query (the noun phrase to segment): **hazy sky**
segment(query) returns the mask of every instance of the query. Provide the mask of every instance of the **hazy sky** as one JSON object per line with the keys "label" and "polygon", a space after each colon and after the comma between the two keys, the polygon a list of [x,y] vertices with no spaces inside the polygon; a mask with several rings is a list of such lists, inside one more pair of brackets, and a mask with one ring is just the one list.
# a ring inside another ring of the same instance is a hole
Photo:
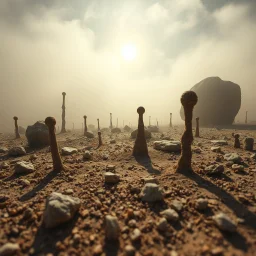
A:
{"label": "hazy sky", "polygon": [[[13,116],[18,115],[20,125],[26,126],[49,116],[55,116],[60,126],[61,115],[62,91],[66,91],[66,118],[68,127],[72,127],[73,121],[78,129],[81,125],[85,113],[88,117],[88,122],[96,124],[96,119],[100,118],[103,127],[109,125],[109,113],[112,112],[114,121],[119,117],[119,124],[132,122],[136,126],[137,120],[136,108],[141,105],[146,108],[145,123],[148,124],[148,115],[152,116],[152,123],[156,118],[163,124],[168,122],[169,113],[173,112],[174,122],[182,122],[179,115],[180,97],[183,91],[188,90],[196,83],[209,76],[218,76],[225,80],[230,80],[240,85],[242,89],[242,107],[238,117],[243,121],[245,109],[249,111],[249,120],[256,120],[255,106],[256,64],[255,52],[256,38],[256,1],[198,0],[164,0],[160,1],[146,0],[72,0],[0,0],[0,131],[13,128]],[[136,47],[137,55],[133,61],[127,61],[122,57],[121,50],[125,44],[131,44]]]}

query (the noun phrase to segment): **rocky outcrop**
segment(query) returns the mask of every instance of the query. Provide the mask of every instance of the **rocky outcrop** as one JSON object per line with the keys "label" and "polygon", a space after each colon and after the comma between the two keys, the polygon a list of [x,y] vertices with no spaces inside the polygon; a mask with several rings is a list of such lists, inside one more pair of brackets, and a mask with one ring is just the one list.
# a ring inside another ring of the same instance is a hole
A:
{"label": "rocky outcrop", "polygon": [[[194,116],[200,117],[200,124],[204,126],[226,125],[230,125],[233,123],[236,116],[241,106],[241,91],[240,86],[232,82],[228,81],[224,81],[217,77],[210,77],[201,81],[191,88],[198,96],[198,103],[194,109]],[[184,112],[182,107],[180,112],[182,120],[184,120]]]}
{"label": "rocky outcrop", "polygon": [[29,146],[34,147],[40,147],[49,145],[49,133],[48,128],[43,121],[39,121],[34,124],[35,125],[28,126],[26,131],[26,135],[28,142]]}

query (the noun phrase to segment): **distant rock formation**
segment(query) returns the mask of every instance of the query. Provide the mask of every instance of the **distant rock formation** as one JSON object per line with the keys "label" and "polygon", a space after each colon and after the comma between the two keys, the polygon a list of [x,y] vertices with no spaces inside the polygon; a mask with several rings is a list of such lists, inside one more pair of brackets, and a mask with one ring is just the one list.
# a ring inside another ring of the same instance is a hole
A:
{"label": "distant rock formation", "polygon": [[49,135],[48,128],[43,121],[39,121],[32,125],[27,127],[26,131],[26,135],[28,142],[29,146],[34,147],[40,147],[49,145]]}
{"label": "distant rock formation", "polygon": [[[234,121],[237,114],[241,106],[241,91],[240,86],[232,82],[228,81],[224,81],[217,77],[210,77],[201,81],[190,89],[198,94],[198,103],[195,107],[194,112],[194,117],[200,117],[200,124],[203,126],[228,125],[231,125]],[[184,112],[182,107],[180,113],[182,119],[184,120]]]}
{"label": "distant rock formation", "polygon": [[25,134],[26,130],[24,127],[20,126],[19,125],[18,130],[20,134]]}

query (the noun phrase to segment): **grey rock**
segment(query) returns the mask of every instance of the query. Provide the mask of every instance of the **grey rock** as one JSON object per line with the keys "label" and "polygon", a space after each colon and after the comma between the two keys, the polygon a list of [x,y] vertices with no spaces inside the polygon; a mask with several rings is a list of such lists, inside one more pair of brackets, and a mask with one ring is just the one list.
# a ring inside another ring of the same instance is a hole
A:
{"label": "grey rock", "polygon": [[163,140],[161,141],[155,141],[153,145],[154,149],[163,151],[172,152],[177,152],[181,151],[181,142],[177,141],[173,141]]}
{"label": "grey rock", "polygon": [[161,212],[160,211],[160,215],[167,219],[169,221],[173,222],[178,221],[179,217],[178,213],[173,209],[167,209],[165,210]]}
{"label": "grey rock", "polygon": [[154,202],[163,200],[163,192],[157,184],[151,183],[147,183],[143,188],[140,194],[142,201],[150,202]]}
{"label": "grey rock", "polygon": [[85,137],[90,138],[94,138],[94,136],[93,132],[89,131],[88,130],[85,134]]}
{"label": "grey rock", "polygon": [[33,147],[37,147],[48,146],[50,141],[49,140],[49,132],[48,128],[43,121],[39,121],[32,125],[27,127],[26,131],[26,135],[28,142],[29,146]]}
{"label": "grey rock", "polygon": [[16,163],[14,170],[16,174],[26,174],[31,173],[35,171],[33,164],[29,162],[24,161],[20,161]]}
{"label": "grey rock", "polygon": [[[152,137],[151,132],[146,129],[144,129],[145,133],[145,137],[146,139],[150,139]],[[136,139],[138,131],[137,129],[135,130],[131,133],[131,137],[132,139]]]}
{"label": "grey rock", "polygon": [[[229,125],[233,123],[238,112],[241,106],[241,89],[239,85],[234,83],[230,81],[224,81],[218,77],[208,77],[195,85],[190,89],[195,92],[200,100],[197,104],[194,109],[194,116],[200,117],[200,124],[204,126]],[[183,120],[184,120],[184,112],[182,107],[180,113]]]}
{"label": "grey rock", "polygon": [[107,215],[105,219],[105,228],[106,238],[109,240],[118,240],[120,233],[120,228],[117,217],[112,217],[114,216]]}
{"label": "grey rock", "polygon": [[0,256],[9,256],[16,255],[16,254],[20,249],[20,248],[19,244],[15,243],[7,243],[3,245],[0,248]]}
{"label": "grey rock", "polygon": [[234,163],[238,164],[242,162],[242,158],[236,153],[229,153],[224,155],[224,159],[228,161],[232,161]]}
{"label": "grey rock", "polygon": [[13,147],[8,151],[8,155],[11,156],[21,156],[26,155],[26,149],[25,151],[24,147],[20,146],[15,146],[17,147]]}
{"label": "grey rock", "polygon": [[166,219],[167,218],[161,218],[157,224],[157,229],[160,231],[166,231],[168,228],[168,223]]}
{"label": "grey rock", "polygon": [[215,164],[213,165],[211,165],[205,168],[205,171],[207,175],[219,175],[223,173],[224,171],[224,167],[223,165]]}
{"label": "grey rock", "polygon": [[178,212],[181,212],[183,208],[183,203],[180,201],[175,199],[175,201],[174,199],[171,203],[171,208],[172,208]]}
{"label": "grey rock", "polygon": [[5,147],[0,147],[0,153],[4,153],[8,152],[8,149]]}
{"label": "grey rock", "polygon": [[200,198],[196,200],[195,204],[195,208],[200,211],[200,210],[204,210],[208,208],[208,200],[203,198]]}
{"label": "grey rock", "polygon": [[221,212],[222,213],[217,214],[212,217],[214,221],[218,227],[220,229],[224,231],[233,232],[235,232],[237,228],[237,224],[232,220],[231,220],[229,216]]}
{"label": "grey rock", "polygon": [[105,172],[104,176],[105,178],[105,183],[118,183],[120,180],[120,176],[114,173],[110,172]]}
{"label": "grey rock", "polygon": [[211,147],[211,151],[213,152],[220,153],[221,151],[221,147]]}
{"label": "grey rock", "polygon": [[233,170],[243,172],[244,170],[244,166],[243,165],[233,164],[232,167]]}
{"label": "grey rock", "polygon": [[81,203],[80,199],[66,195],[61,194],[61,193],[54,192],[47,198],[46,202],[46,206],[44,211],[43,220],[46,228],[51,228],[55,227],[72,219],[80,207]]}
{"label": "grey rock", "polygon": [[140,240],[141,238],[141,231],[137,228],[135,228],[130,237],[131,237],[131,240],[135,242],[136,241]]}
{"label": "grey rock", "polygon": [[148,126],[147,130],[150,132],[153,132],[158,133],[159,132],[159,128],[156,126]]}
{"label": "grey rock", "polygon": [[83,160],[88,161],[92,159],[92,153],[89,151],[85,151],[83,155]]}
{"label": "grey rock", "polygon": [[111,131],[111,133],[121,133],[121,129],[116,127],[117,128],[113,128]]}
{"label": "grey rock", "polygon": [[211,143],[215,145],[222,146],[228,145],[228,142],[225,140],[211,140]]}
{"label": "grey rock", "polygon": [[129,126],[125,125],[124,130],[126,132],[130,132],[131,130],[131,128]]}
{"label": "grey rock", "polygon": [[61,150],[62,155],[71,155],[78,152],[78,149],[77,148],[69,147],[63,147]]}
{"label": "grey rock", "polygon": [[135,256],[136,250],[132,245],[126,245],[124,249],[125,255],[126,256]]}
{"label": "grey rock", "polygon": [[244,149],[249,151],[253,151],[254,143],[254,138],[250,138],[248,137],[244,139],[243,143],[243,147]]}

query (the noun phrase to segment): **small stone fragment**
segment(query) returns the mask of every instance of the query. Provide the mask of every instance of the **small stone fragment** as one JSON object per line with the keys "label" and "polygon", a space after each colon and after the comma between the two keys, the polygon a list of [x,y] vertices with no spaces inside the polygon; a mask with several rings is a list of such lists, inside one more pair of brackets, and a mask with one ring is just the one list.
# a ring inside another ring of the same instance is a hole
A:
{"label": "small stone fragment", "polygon": [[33,164],[29,162],[24,161],[20,161],[16,163],[14,170],[16,174],[26,174],[31,173],[35,171]]}
{"label": "small stone fragment", "polygon": [[77,148],[69,147],[63,147],[61,151],[62,153],[62,155],[71,155],[78,152],[78,149]]}
{"label": "small stone fragment", "polygon": [[154,202],[163,200],[163,195],[162,190],[157,184],[151,183],[147,183],[143,188],[140,195],[142,200],[143,201],[150,202]]}
{"label": "small stone fragment", "polygon": [[92,153],[89,151],[85,151],[83,155],[83,160],[87,161],[92,159]]}
{"label": "small stone fragment", "polygon": [[105,226],[106,238],[109,240],[118,240],[120,233],[120,229],[117,217],[112,217],[114,216],[107,215],[105,219],[106,224]]}
{"label": "small stone fragment", "polygon": [[131,245],[126,245],[124,249],[125,255],[126,256],[134,256],[136,252],[136,249]]}
{"label": "small stone fragment", "polygon": [[206,175],[219,175],[223,173],[224,171],[224,167],[223,165],[215,164],[213,165],[211,165],[205,168]]}
{"label": "small stone fragment", "polygon": [[25,147],[19,146],[15,147],[14,147],[9,150],[8,155],[11,156],[15,156],[13,157],[20,156],[26,155],[26,150],[23,148]]}
{"label": "small stone fragment", "polygon": [[16,254],[20,249],[20,248],[19,244],[15,243],[8,243],[4,244],[4,245],[0,247],[0,256],[9,256],[16,255]]}
{"label": "small stone fragment", "polygon": [[217,214],[212,217],[219,229],[230,232],[235,232],[237,228],[237,226],[235,222],[231,220],[229,216],[223,213],[218,213],[220,214]]}
{"label": "small stone fragment", "polygon": [[178,212],[181,212],[183,208],[183,203],[181,201],[177,200],[173,200],[171,204],[171,208],[172,208]]}
{"label": "small stone fragment", "polygon": [[120,180],[120,176],[117,174],[110,172],[105,172],[104,176],[105,178],[105,183],[118,183]]}
{"label": "small stone fragment", "polygon": [[167,218],[161,218],[157,224],[157,229],[160,231],[166,231],[168,228],[168,223],[166,219]]}
{"label": "small stone fragment", "polygon": [[167,219],[169,221],[174,221],[174,222],[178,220],[179,218],[179,216],[177,212],[173,209],[167,209],[165,210],[161,212],[160,211],[160,215]]}
{"label": "small stone fragment", "polygon": [[131,235],[131,240],[135,242],[136,241],[140,240],[141,238],[141,231],[137,228],[135,229],[134,230]]}
{"label": "small stone fragment", "polygon": [[233,163],[240,164],[242,160],[242,158],[236,153],[229,153],[224,155],[224,159],[228,161],[232,161]]}
{"label": "small stone fragment", "polygon": [[200,211],[200,210],[204,210],[208,208],[208,200],[203,198],[200,198],[196,200],[195,204],[195,208]]}

